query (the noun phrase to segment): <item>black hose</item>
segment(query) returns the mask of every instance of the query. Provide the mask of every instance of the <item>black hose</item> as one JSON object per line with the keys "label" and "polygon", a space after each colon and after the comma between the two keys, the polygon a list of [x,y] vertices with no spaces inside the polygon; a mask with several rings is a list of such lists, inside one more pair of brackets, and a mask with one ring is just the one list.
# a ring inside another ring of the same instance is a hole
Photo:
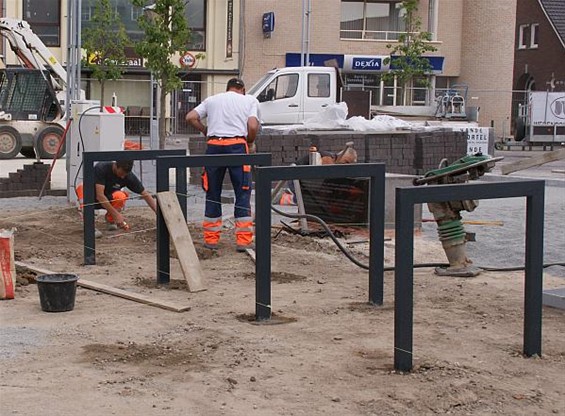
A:
{"label": "black hose", "polygon": [[[296,219],[305,218],[313,220],[319,223],[328,234],[332,240],[348,259],[361,268],[369,271],[369,266],[362,263],[353,257],[353,256],[341,243],[333,233],[327,224],[319,217],[309,214],[298,214],[286,213],[278,209],[271,205],[271,209],[276,213],[283,216]],[[526,266],[521,266],[504,268],[476,266],[485,271],[515,271],[524,270]],[[447,267],[451,265],[447,263],[421,263],[412,265],[415,268]],[[558,266],[565,267],[565,262],[556,262],[556,263],[543,264],[543,268],[554,266]],[[395,267],[394,266],[384,267],[384,271],[394,271]]]}
{"label": "black hose", "polygon": [[290,218],[305,218],[313,220],[317,222],[321,225],[341,251],[345,254],[348,259],[358,266],[364,269],[369,269],[369,267],[355,259],[351,253],[347,250],[335,236],[326,223],[320,218],[316,216],[308,214],[297,214],[285,213],[279,210],[272,205],[271,206],[272,210],[278,214]]}

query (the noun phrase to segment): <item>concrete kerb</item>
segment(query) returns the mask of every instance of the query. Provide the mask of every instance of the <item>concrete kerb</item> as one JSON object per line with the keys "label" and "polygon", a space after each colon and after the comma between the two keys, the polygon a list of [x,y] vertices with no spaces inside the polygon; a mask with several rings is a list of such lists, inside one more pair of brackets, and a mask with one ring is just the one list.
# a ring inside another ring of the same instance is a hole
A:
{"label": "concrete kerb", "polygon": [[546,186],[557,187],[561,187],[565,188],[565,177],[562,179],[533,176],[512,176],[497,174],[487,173],[479,179],[484,181],[491,182],[512,182],[528,180],[544,180]]}

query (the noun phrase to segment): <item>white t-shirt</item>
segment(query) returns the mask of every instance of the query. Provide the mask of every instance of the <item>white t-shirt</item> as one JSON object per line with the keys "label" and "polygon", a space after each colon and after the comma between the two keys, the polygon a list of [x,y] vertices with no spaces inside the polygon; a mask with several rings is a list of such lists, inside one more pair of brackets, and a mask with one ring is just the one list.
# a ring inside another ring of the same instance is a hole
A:
{"label": "white t-shirt", "polygon": [[247,137],[247,122],[250,117],[254,117],[258,119],[258,102],[256,98],[252,96],[239,94],[233,91],[227,91],[207,98],[194,109],[202,119],[207,117],[207,132],[208,136],[226,137]]}

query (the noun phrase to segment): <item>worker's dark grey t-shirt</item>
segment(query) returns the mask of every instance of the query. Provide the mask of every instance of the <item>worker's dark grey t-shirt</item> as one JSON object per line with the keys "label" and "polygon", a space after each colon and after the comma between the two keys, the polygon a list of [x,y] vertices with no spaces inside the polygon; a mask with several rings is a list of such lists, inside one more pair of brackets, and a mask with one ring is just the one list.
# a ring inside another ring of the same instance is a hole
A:
{"label": "worker's dark grey t-shirt", "polygon": [[126,187],[135,193],[140,194],[144,191],[144,187],[141,182],[133,172],[131,172],[123,179],[114,174],[112,168],[113,162],[98,162],[94,168],[95,184],[99,184],[104,185],[104,195],[110,200],[112,200],[112,192],[119,190],[123,187]]}

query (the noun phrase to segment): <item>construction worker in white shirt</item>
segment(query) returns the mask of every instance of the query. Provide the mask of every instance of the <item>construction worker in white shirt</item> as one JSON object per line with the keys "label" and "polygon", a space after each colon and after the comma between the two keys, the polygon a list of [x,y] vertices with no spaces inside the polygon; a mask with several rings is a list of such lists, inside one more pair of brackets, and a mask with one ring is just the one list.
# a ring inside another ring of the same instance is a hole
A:
{"label": "construction worker in white shirt", "polygon": [[[192,110],[187,113],[186,118],[187,122],[207,137],[207,145],[206,154],[216,155],[221,154],[248,154],[250,147],[254,147],[254,142],[260,126],[258,114],[258,102],[254,97],[245,95],[245,84],[241,79],[233,78],[228,81],[226,92],[209,97]],[[253,247],[253,223],[250,200],[251,194],[251,169],[249,165],[231,167],[205,167],[202,176],[202,185],[206,192],[205,217],[203,222],[204,236],[204,246],[210,249],[217,249],[219,244],[222,222],[221,190],[226,170],[228,170],[235,194],[235,204],[234,213],[237,250],[243,252],[248,248]],[[203,118],[207,118],[207,126],[202,123]]]}

